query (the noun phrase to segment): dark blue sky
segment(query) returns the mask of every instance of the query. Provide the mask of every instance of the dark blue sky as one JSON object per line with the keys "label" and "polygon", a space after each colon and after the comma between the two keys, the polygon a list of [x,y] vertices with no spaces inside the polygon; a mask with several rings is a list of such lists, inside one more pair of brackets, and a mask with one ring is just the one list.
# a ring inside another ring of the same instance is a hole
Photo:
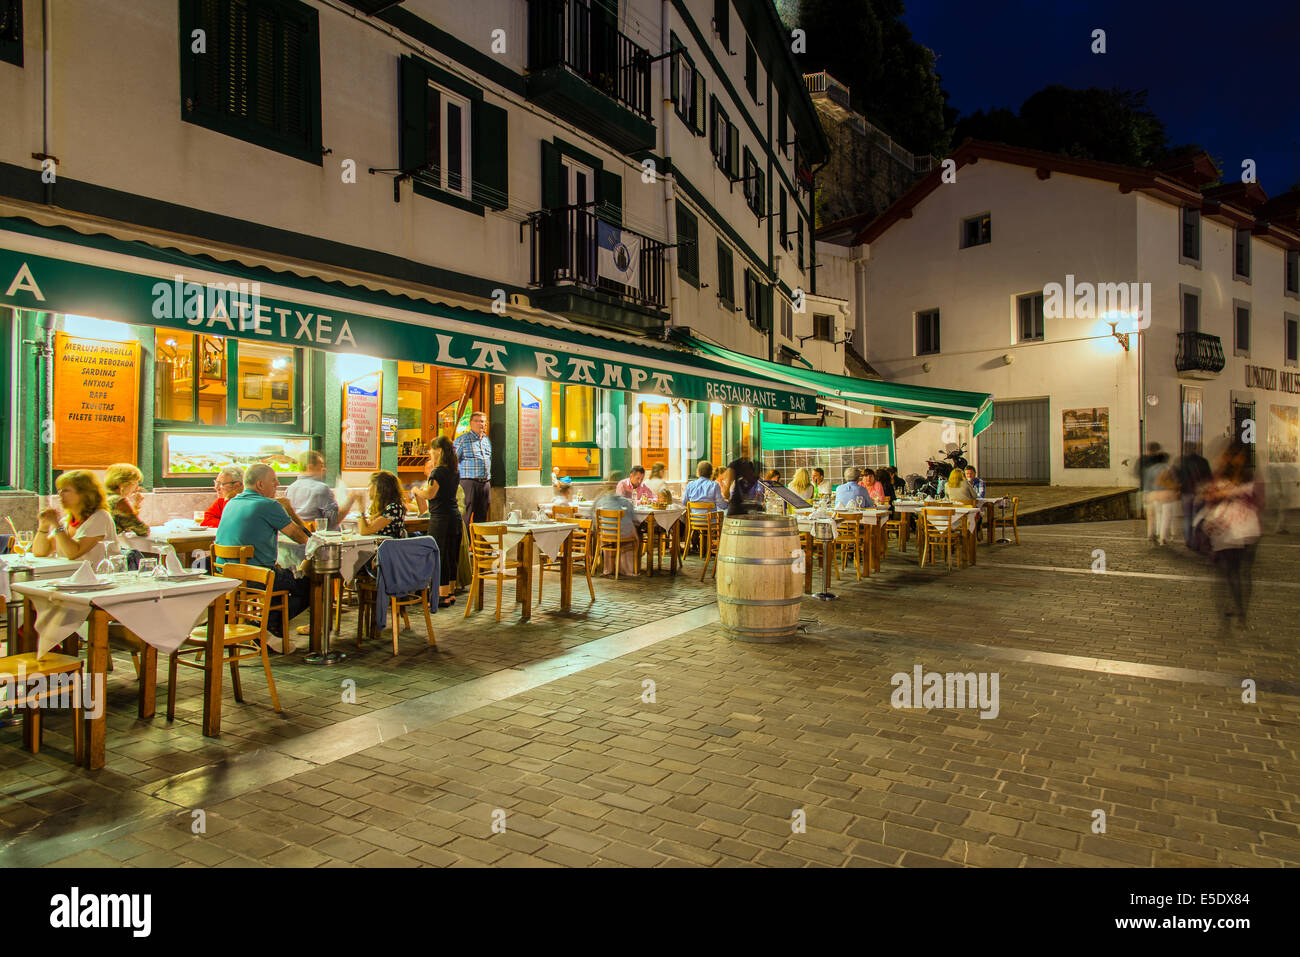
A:
{"label": "dark blue sky", "polygon": [[[952,106],[964,113],[1000,106],[1016,111],[1027,96],[1052,82],[1078,88],[1093,86],[1149,90],[1148,106],[1164,121],[1174,144],[1197,142],[1223,163],[1225,181],[1239,178],[1244,157],[1256,160],[1260,185],[1273,196],[1300,180],[1300,80],[1300,0],[1240,0],[1236,3],[1153,0],[907,0],[906,21],[916,39],[939,54],[937,65]],[[1092,31],[1105,29],[1108,50],[1103,56],[1090,53]]]}

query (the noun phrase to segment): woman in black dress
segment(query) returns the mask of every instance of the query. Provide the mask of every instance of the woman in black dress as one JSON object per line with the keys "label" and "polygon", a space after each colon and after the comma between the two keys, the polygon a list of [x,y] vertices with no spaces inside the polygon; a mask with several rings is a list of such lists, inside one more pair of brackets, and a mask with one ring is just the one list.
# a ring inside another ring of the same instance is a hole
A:
{"label": "woman in black dress", "polygon": [[441,561],[440,598],[439,607],[447,607],[455,603],[454,595],[463,524],[456,496],[459,486],[458,460],[451,441],[443,435],[434,440],[426,470],[428,481],[426,488],[414,490],[413,494],[417,499],[428,503],[429,515],[429,533],[438,543]]}

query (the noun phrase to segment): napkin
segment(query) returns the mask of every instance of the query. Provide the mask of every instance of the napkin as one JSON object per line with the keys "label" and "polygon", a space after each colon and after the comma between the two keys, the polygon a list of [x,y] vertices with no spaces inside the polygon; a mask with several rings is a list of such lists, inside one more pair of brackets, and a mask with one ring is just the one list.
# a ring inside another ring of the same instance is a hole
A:
{"label": "napkin", "polygon": [[176,553],[173,549],[167,548],[165,556],[165,567],[168,575],[181,575],[185,574],[184,566],[182,566]]}
{"label": "napkin", "polygon": [[70,584],[83,585],[97,584],[99,580],[95,574],[89,561],[83,561],[76,571],[69,579]]}

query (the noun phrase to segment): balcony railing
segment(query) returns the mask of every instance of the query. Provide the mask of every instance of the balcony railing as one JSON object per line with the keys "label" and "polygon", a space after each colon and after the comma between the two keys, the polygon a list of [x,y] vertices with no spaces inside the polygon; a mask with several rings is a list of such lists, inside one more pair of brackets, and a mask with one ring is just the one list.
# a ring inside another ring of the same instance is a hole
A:
{"label": "balcony railing", "polygon": [[1197,332],[1178,333],[1178,351],[1176,357],[1176,368],[1178,372],[1218,374],[1224,369],[1226,362],[1220,338],[1213,335]]}
{"label": "balcony railing", "polygon": [[621,230],[624,235],[638,238],[640,247],[638,285],[628,285],[600,275],[599,238],[603,221],[587,208],[568,207],[560,209],[534,212],[529,217],[532,238],[530,283],[537,288],[571,285],[606,293],[637,305],[657,309],[665,307],[665,282],[666,244],[626,229]]}
{"label": "balcony railing", "polygon": [[651,121],[650,59],[647,50],[632,41],[598,11],[594,12],[590,0],[529,0],[529,70],[534,72],[563,66],[647,121]]}

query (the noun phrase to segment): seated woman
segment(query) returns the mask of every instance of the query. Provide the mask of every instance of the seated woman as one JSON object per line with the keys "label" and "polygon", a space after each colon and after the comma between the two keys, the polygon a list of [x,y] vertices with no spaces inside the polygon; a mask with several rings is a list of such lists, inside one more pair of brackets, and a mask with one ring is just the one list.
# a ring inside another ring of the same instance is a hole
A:
{"label": "seated woman", "polygon": [[795,473],[788,489],[809,502],[818,494],[816,488],[813,484],[807,468],[798,468]]}
{"label": "seated woman", "polygon": [[888,504],[889,495],[875,470],[868,468],[864,470],[862,484],[867,490],[873,503],[878,506]]}
{"label": "seated woman", "polygon": [[649,476],[644,483],[656,497],[660,493],[666,483],[665,475],[667,466],[664,462],[656,462],[651,465]]}
{"label": "seated woman", "polygon": [[378,535],[391,538],[407,538],[406,515],[401,486],[393,472],[382,470],[373,473],[370,477],[368,495],[370,503],[368,511],[358,519],[358,532],[363,535]]}
{"label": "seated woman", "polygon": [[944,484],[944,497],[952,502],[969,505],[974,505],[976,500],[975,492],[967,481],[962,470],[954,468]]}
{"label": "seated woman", "polygon": [[143,497],[140,487],[143,476],[139,469],[127,462],[110,465],[105,474],[104,485],[107,491],[107,507],[113,519],[117,534],[129,533],[143,537],[150,535],[150,527],[140,519],[137,509]]}
{"label": "seated woman", "polygon": [[667,507],[673,505],[673,496],[671,491],[667,488],[661,488],[656,499],[656,504]]}
{"label": "seated woman", "polygon": [[90,561],[93,566],[106,557],[120,554],[114,521],[106,507],[106,491],[93,473],[86,470],[73,470],[61,474],[55,483],[67,518],[66,527],[60,523],[59,511],[46,507],[38,516],[39,527],[32,544],[31,554],[38,557],[56,554],[67,559],[82,559]]}
{"label": "seated woman", "polygon": [[554,497],[552,503],[554,505],[572,505],[572,493],[573,487],[571,478],[567,476],[556,480],[553,486]]}

